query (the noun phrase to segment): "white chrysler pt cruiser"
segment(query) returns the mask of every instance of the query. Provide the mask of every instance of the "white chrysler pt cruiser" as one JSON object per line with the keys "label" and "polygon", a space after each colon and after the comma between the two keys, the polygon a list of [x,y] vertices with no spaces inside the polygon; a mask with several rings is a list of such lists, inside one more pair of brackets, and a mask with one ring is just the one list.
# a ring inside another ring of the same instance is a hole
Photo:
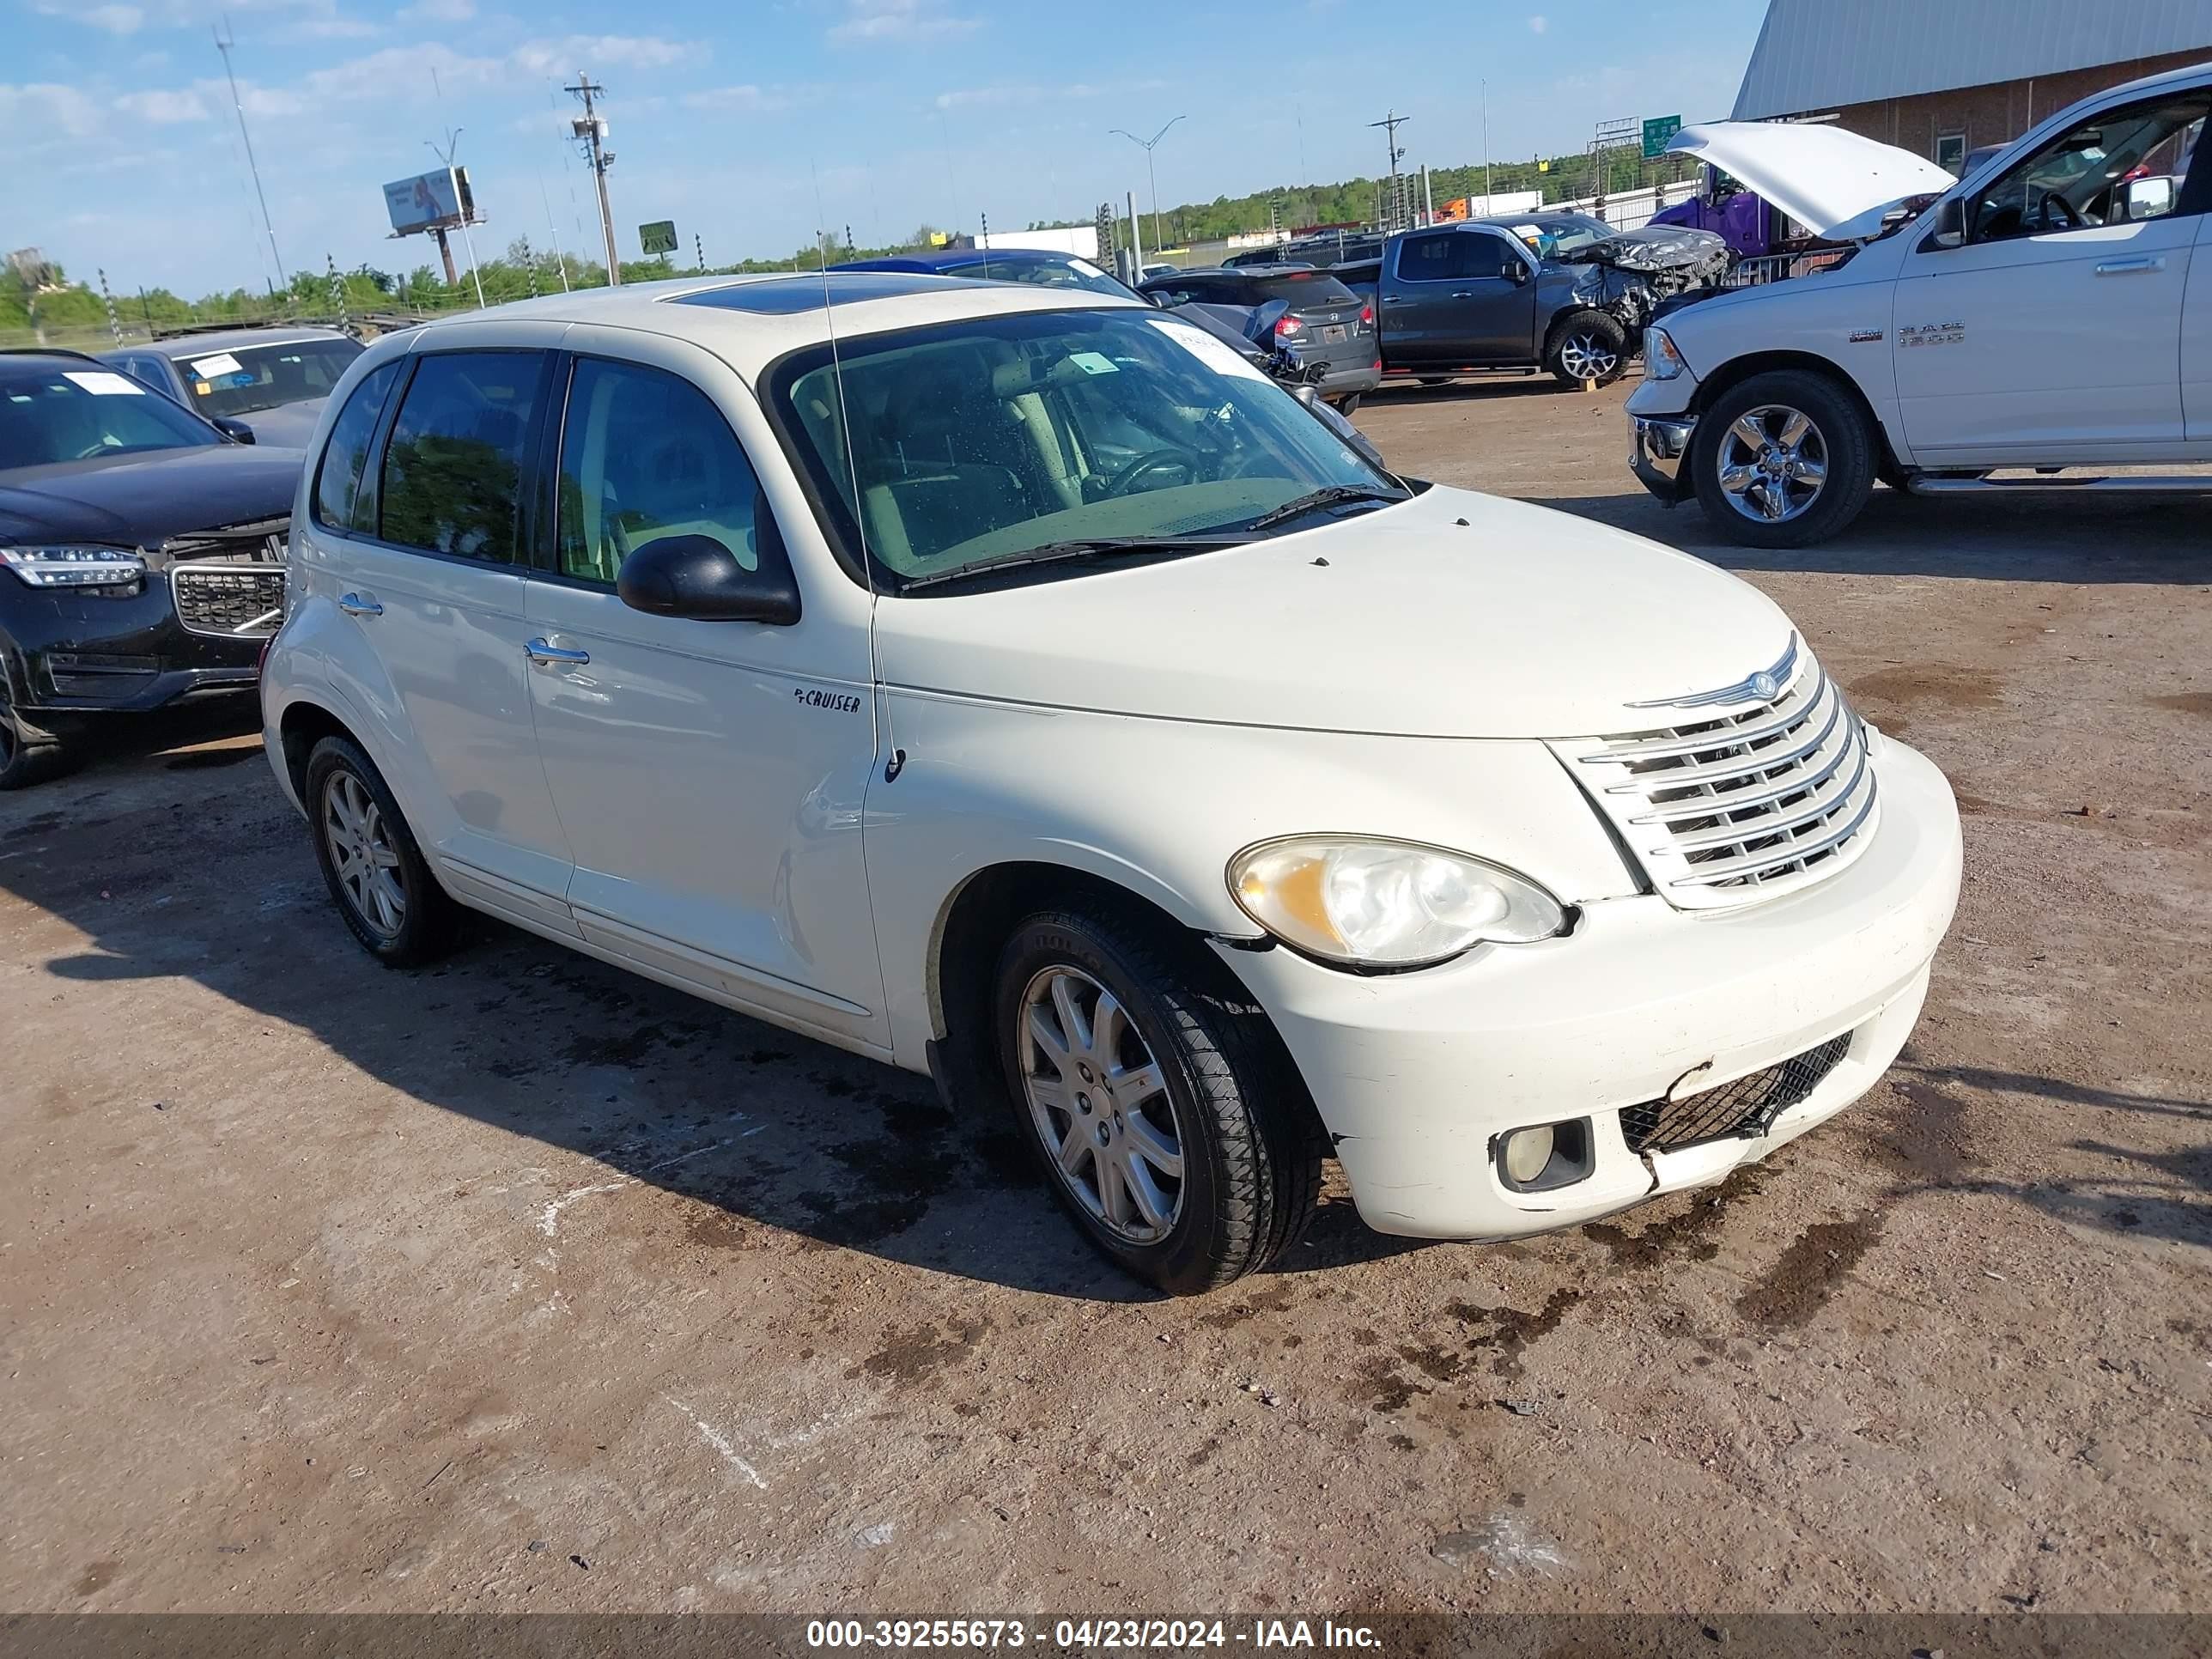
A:
{"label": "white chrysler pt cruiser", "polygon": [[1960,879],[1959,821],[1942,774],[1857,717],[1783,613],[1751,586],[1671,550],[1549,511],[1389,476],[1212,333],[1139,303],[893,272],[660,283],[530,301],[387,337],[359,358],[328,403],[293,520],[289,608],[262,681],[268,756],[307,818],[338,912],[364,948],[395,966],[428,960],[467,906],[736,1010],[935,1078],[951,1098],[1009,1111],[1077,1224],[1127,1270],[1173,1292],[1207,1289],[1262,1266],[1298,1237],[1334,1156],[1368,1224],[1395,1235],[1497,1240],[1574,1224],[1722,1176],[1835,1114],[1878,1079],[1914,1024]]}

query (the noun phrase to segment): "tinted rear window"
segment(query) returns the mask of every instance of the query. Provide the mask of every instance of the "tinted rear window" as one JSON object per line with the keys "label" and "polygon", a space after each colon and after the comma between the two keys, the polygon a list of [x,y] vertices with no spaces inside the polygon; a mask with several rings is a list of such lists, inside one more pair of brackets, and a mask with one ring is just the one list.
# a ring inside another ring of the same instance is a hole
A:
{"label": "tinted rear window", "polygon": [[367,531],[371,527],[360,518],[357,508],[366,458],[390,386],[401,364],[396,360],[374,369],[353,391],[332,427],[319,471],[315,497],[315,518],[327,528]]}
{"label": "tinted rear window", "polygon": [[1281,274],[1253,279],[1253,284],[1267,300],[1279,299],[1294,307],[1356,303],[1355,295],[1335,277],[1321,272]]}
{"label": "tinted rear window", "polygon": [[533,351],[459,351],[423,355],[402,402],[384,459],[380,501],[382,539],[426,550],[499,563],[514,562],[520,470],[529,421],[544,366],[543,354]]}

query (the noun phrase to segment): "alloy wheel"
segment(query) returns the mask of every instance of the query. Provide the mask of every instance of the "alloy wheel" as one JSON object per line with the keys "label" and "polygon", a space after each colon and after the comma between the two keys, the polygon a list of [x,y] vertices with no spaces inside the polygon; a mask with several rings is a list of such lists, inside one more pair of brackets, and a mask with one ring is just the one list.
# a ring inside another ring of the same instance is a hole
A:
{"label": "alloy wheel", "polygon": [[1119,1000],[1093,977],[1070,965],[1052,965],[1036,973],[1025,987],[1020,1006],[1021,1081],[1032,1121],[1059,1178],[1083,1208],[1115,1236],[1133,1244],[1157,1243],[1172,1231],[1182,1211],[1184,1188],[1184,1141],[1162,1068]]}
{"label": "alloy wheel", "polygon": [[406,921],[408,898],[398,853],[378,803],[358,776],[342,769],[331,773],[325,786],[322,814],[323,832],[341,892],[359,921],[384,939],[397,939]]}
{"label": "alloy wheel", "polygon": [[1803,411],[1778,404],[1749,409],[1731,423],[1717,447],[1715,461],[1720,488],[1734,510],[1748,519],[1765,524],[1784,523],[1802,517],[1819,499],[1826,483],[1829,458],[1826,440],[1817,425]]}
{"label": "alloy wheel", "polygon": [[1604,380],[1614,374],[1620,363],[1619,355],[1590,333],[1571,333],[1560,343],[1559,358],[1562,366],[1575,380]]}

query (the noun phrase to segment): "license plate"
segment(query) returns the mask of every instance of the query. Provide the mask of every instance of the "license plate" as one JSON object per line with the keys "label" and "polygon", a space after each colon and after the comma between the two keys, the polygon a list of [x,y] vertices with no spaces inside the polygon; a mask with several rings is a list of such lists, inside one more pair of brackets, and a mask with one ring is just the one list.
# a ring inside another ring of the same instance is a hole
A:
{"label": "license plate", "polygon": [[1346,327],[1343,325],[1326,325],[1322,331],[1322,340],[1324,344],[1342,343],[1347,338]]}

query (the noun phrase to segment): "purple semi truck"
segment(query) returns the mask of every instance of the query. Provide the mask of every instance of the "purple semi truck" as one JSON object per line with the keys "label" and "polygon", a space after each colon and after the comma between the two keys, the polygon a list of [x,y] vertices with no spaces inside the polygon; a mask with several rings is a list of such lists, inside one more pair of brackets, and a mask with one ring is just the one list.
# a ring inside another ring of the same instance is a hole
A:
{"label": "purple semi truck", "polygon": [[1656,214],[1650,222],[1654,225],[1671,225],[1705,230],[1720,235],[1736,256],[1746,259],[1778,252],[1789,222],[1765,201],[1717,167],[1703,164],[1698,193],[1689,200]]}

